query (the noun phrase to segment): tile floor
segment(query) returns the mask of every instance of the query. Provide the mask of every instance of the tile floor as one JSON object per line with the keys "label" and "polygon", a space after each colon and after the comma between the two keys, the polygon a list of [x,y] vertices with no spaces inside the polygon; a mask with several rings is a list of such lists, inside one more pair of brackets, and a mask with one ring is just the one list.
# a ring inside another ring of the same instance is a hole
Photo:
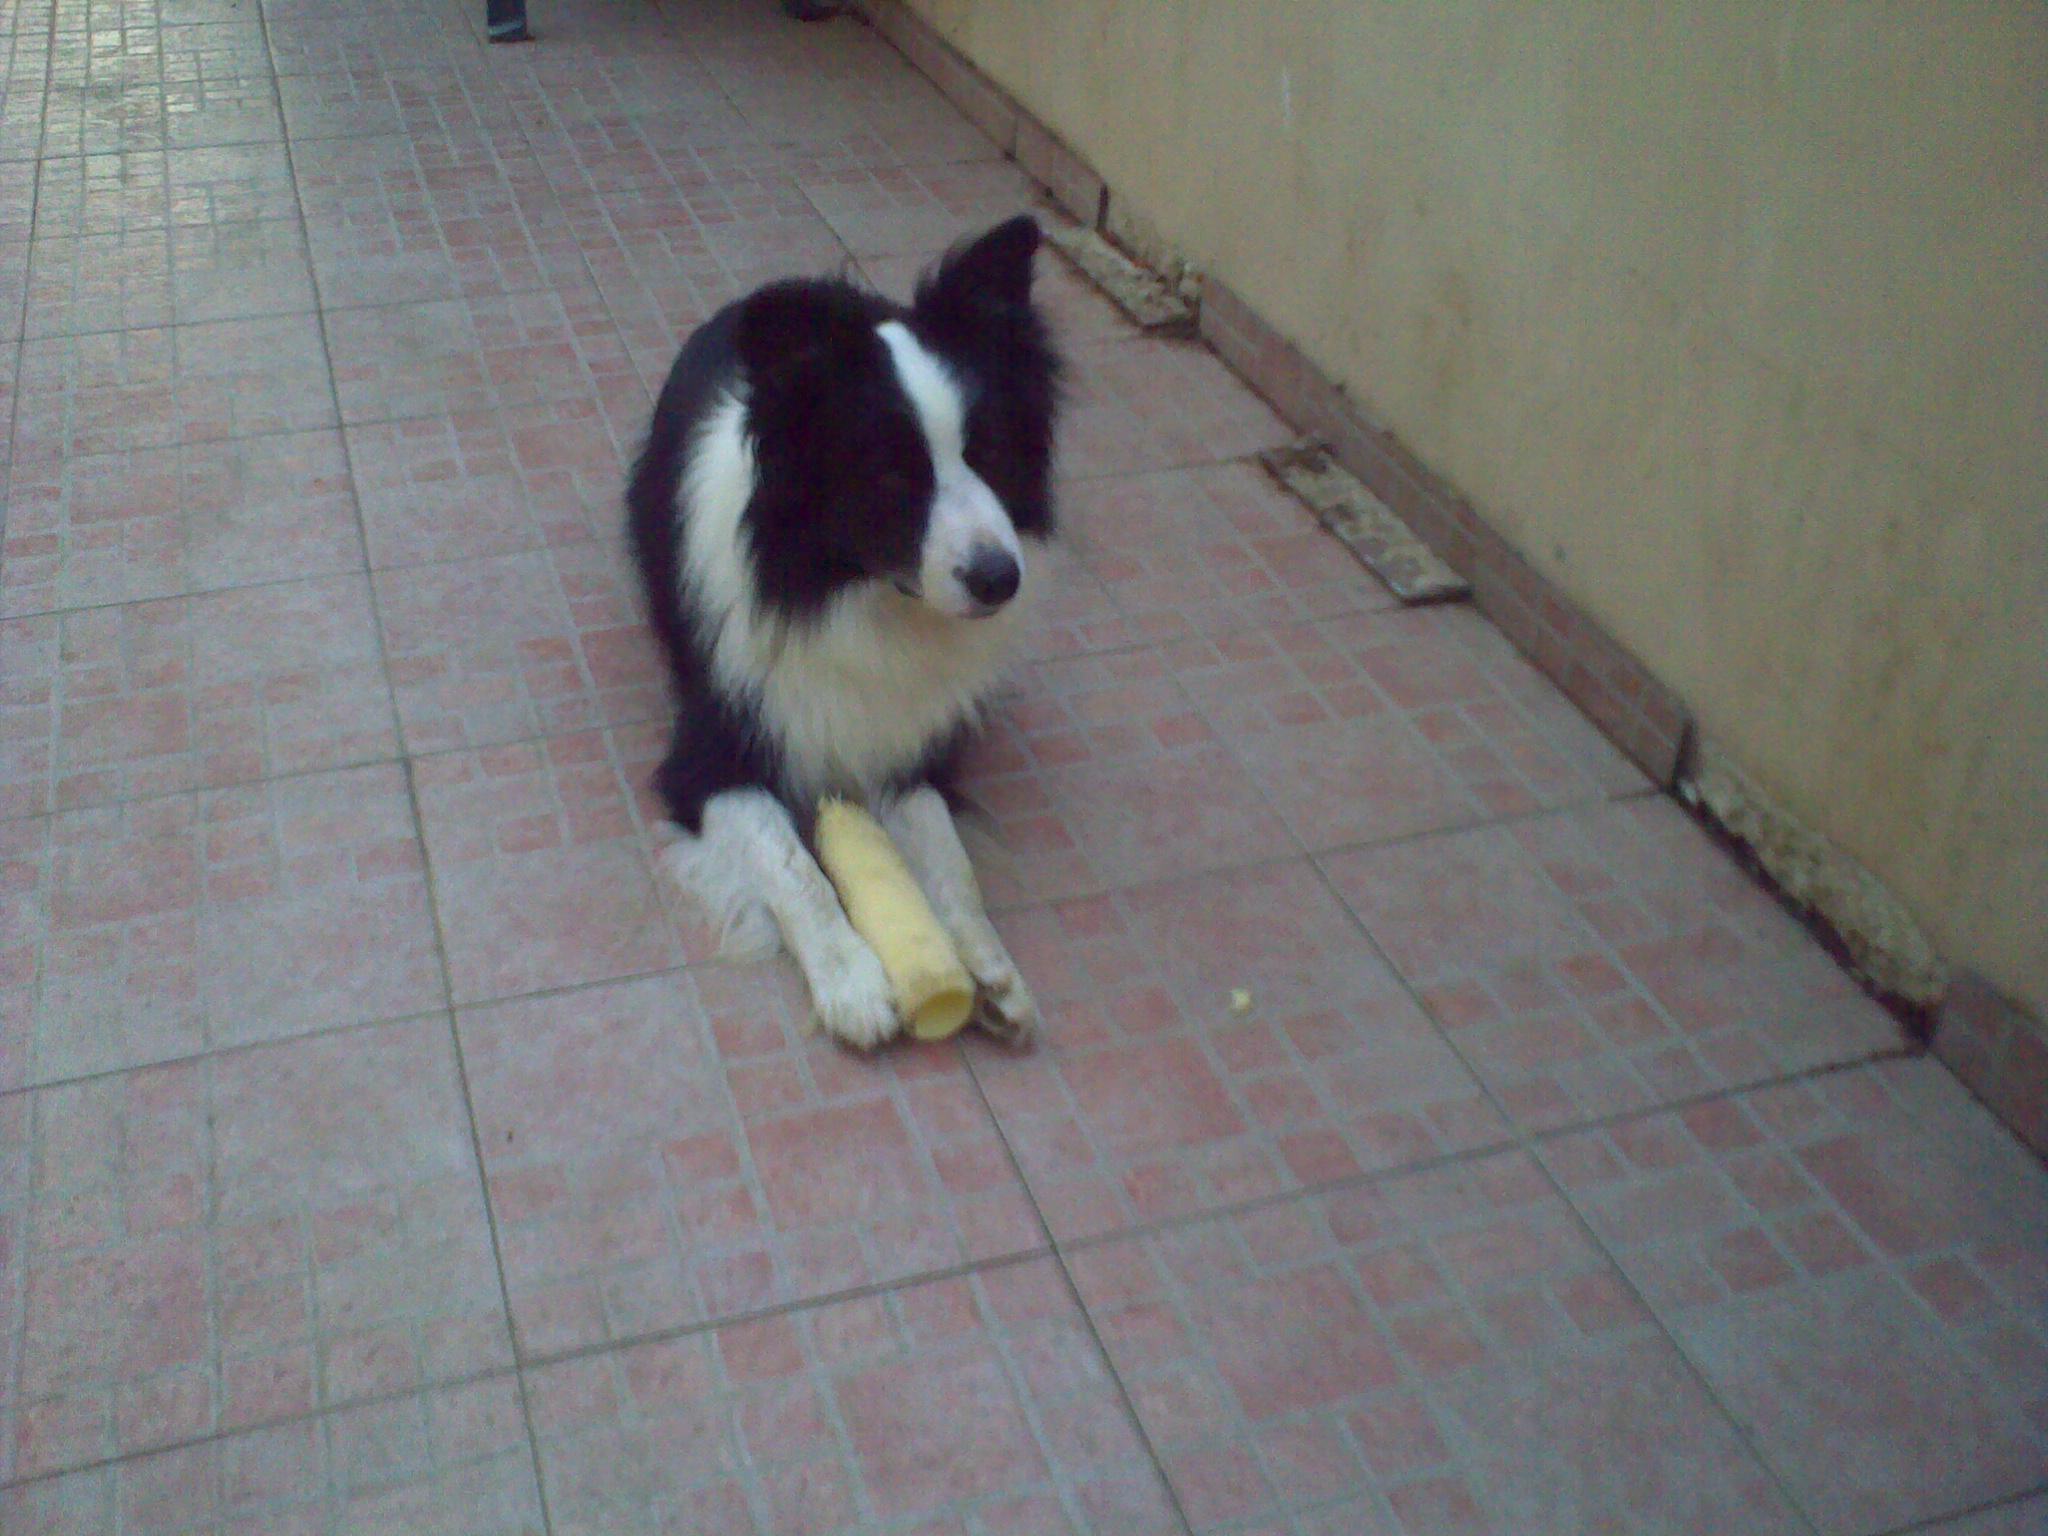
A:
{"label": "tile floor", "polygon": [[1367,1533],[2028,1533],[2048,1531],[2048,1177],[1699,834],[1469,610],[1401,611],[1245,459],[1286,430],[1199,348],[1140,338],[1056,260],[1043,285],[1076,363],[1063,483],[1071,538],[1010,702],[976,756],[967,831],[994,909],[1050,1016],[1029,1054],[976,1042],[854,1059],[810,1034],[788,969],[717,964],[696,918],[655,875],[644,781],[661,743],[661,693],[616,532],[623,467],[674,346],[713,307],[766,277],[851,264],[896,292],[950,238],[1030,203],[1031,186],[917,75],[856,22],[798,28],[768,0],[536,0],[537,45],[484,47],[480,0],[0,0],[0,1530],[28,1533],[542,1532]]}

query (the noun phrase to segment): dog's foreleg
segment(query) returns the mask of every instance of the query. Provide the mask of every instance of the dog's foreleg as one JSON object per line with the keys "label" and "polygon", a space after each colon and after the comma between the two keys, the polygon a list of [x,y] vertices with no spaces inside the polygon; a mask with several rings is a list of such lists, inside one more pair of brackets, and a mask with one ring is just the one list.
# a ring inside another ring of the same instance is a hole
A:
{"label": "dog's foreleg", "polygon": [[977,984],[981,997],[980,1021],[996,1033],[1019,1039],[1037,1029],[1038,1009],[1004,943],[986,914],[979,886],[949,809],[938,791],[926,785],[883,807],[880,817]]}
{"label": "dog's foreleg", "polygon": [[721,792],[706,803],[697,858],[712,861],[725,878],[740,880],[771,916],[808,983],[819,1022],[833,1036],[856,1047],[869,1048],[895,1035],[899,1026],[889,982],[876,955],[850,926],[834,890],[801,839],[785,807],[763,790]]}

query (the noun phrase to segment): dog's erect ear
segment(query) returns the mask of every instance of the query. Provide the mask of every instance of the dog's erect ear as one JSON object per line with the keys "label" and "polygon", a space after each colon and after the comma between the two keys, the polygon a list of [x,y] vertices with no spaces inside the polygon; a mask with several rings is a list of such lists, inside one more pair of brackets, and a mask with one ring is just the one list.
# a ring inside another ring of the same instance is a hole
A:
{"label": "dog's erect ear", "polygon": [[930,314],[1012,312],[1026,308],[1030,301],[1034,258],[1043,238],[1035,217],[1024,213],[953,249],[917,286],[916,309]]}
{"label": "dog's erect ear", "polygon": [[840,297],[812,283],[799,280],[773,284],[748,299],[737,320],[736,347],[741,361],[757,382],[807,373],[873,340],[867,328]]}

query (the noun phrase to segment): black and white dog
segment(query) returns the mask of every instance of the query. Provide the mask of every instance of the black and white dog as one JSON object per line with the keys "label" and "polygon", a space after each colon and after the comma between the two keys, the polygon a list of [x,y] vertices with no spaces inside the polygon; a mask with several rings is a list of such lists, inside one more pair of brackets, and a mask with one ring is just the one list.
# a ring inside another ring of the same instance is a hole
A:
{"label": "black and white dog", "polygon": [[1034,1004],[989,919],[939,785],[998,682],[1054,522],[1050,483],[1059,363],[1030,291],[1040,229],[1027,215],[954,249],[922,280],[908,309],[840,280],[796,280],[770,285],[720,311],[690,337],[669,374],[628,493],[629,525],[655,632],[670,664],[679,718],[655,782],[673,824],[666,865],[719,922],[728,952],[772,949],[779,936],[805,973],[821,1023],[842,1041],[869,1047],[897,1031],[881,963],[853,930],[805,841],[821,795],[864,799],[888,828],[977,982],[989,1024],[1020,1034],[1035,1025]]}

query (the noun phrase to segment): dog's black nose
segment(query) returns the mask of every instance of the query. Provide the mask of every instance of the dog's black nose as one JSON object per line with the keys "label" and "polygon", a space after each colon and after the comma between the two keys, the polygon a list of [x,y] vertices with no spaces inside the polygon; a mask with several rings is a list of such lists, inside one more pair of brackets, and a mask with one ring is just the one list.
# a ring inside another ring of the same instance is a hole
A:
{"label": "dog's black nose", "polygon": [[956,573],[967,594],[984,609],[994,609],[1008,602],[1018,591],[1021,581],[1021,568],[1015,555],[998,545],[982,545],[975,549],[967,564]]}

